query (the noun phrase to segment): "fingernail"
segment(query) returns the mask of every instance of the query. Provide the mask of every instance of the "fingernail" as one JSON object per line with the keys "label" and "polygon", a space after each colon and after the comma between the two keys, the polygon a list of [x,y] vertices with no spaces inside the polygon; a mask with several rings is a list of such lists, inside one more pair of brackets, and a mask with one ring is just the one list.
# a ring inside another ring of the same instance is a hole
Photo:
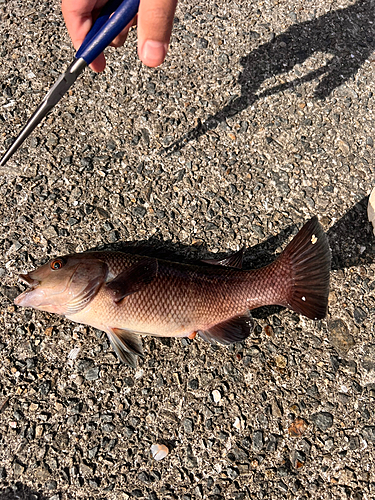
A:
{"label": "fingernail", "polygon": [[142,49],[141,58],[144,63],[149,66],[157,66],[163,62],[167,52],[168,46],[169,45],[162,42],[150,40],[146,40],[144,44]]}

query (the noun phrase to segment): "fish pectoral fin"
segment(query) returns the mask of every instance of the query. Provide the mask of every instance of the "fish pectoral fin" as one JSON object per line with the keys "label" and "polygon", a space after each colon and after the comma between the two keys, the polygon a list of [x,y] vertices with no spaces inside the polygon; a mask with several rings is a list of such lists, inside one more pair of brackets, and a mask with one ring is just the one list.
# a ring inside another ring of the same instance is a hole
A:
{"label": "fish pectoral fin", "polygon": [[111,344],[119,359],[123,362],[134,368],[136,367],[136,362],[137,356],[143,356],[143,348],[141,339],[137,333],[130,331],[116,328],[112,328],[107,331],[107,334]]}
{"label": "fish pectoral fin", "polygon": [[214,265],[218,265],[226,267],[230,267],[240,269],[242,270],[244,249],[243,248],[238,251],[230,256],[223,259],[218,260],[216,259],[210,259],[202,260],[203,263]]}
{"label": "fish pectoral fin", "polygon": [[139,261],[138,263],[122,272],[106,285],[108,289],[112,291],[115,303],[117,303],[129,295],[140,291],[150,284],[157,275],[158,264],[156,259],[150,258],[146,258]]}
{"label": "fish pectoral fin", "polygon": [[254,327],[254,322],[250,313],[233,317],[221,323],[215,325],[207,330],[199,332],[200,337],[206,341],[212,343],[218,343],[226,345],[245,340],[251,333]]}

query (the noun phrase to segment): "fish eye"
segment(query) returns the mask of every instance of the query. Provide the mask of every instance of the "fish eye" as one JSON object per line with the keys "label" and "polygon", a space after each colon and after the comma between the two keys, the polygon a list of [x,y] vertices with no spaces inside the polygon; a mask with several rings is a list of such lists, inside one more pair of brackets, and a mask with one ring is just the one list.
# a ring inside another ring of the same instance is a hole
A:
{"label": "fish eye", "polygon": [[56,259],[51,262],[50,266],[52,270],[58,270],[62,268],[65,264],[65,262],[64,260],[60,258],[61,259]]}

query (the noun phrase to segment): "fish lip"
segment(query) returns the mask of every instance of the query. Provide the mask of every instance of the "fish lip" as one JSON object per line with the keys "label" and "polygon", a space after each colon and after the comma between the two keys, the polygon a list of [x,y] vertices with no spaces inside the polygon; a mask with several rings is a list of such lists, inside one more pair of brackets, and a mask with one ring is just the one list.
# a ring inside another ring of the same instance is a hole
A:
{"label": "fish lip", "polygon": [[[21,274],[20,273],[19,278],[23,283],[28,285],[32,291],[34,289],[40,284],[40,281],[32,278],[28,275],[30,274]],[[28,291],[30,291],[29,289]]]}
{"label": "fish lip", "polygon": [[21,281],[29,287],[14,299],[14,304],[19,305],[24,305],[28,306],[25,304],[30,296],[33,296],[33,291],[40,285],[40,281],[32,278],[29,274],[23,274],[19,275],[20,282]]}

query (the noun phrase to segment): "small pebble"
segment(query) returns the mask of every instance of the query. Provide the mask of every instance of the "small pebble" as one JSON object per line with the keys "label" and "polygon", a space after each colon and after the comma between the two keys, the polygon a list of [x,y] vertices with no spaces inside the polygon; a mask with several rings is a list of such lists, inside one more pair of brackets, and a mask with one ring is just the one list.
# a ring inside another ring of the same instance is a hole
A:
{"label": "small pebble", "polygon": [[347,156],[350,152],[350,148],[348,144],[344,141],[340,139],[337,141],[337,145],[340,150],[343,154],[345,156]]}
{"label": "small pebble", "polygon": [[19,463],[17,462],[15,462],[13,466],[13,468],[15,476],[19,476],[25,471],[25,467]]}
{"label": "small pebble", "polygon": [[237,417],[234,422],[233,426],[236,430],[241,431],[243,428],[243,424],[241,420]]}
{"label": "small pebble", "polygon": [[221,395],[220,391],[216,390],[213,390],[212,392],[212,396],[214,403],[218,403],[221,399],[222,396]]}
{"label": "small pebble", "polygon": [[275,358],[275,362],[276,366],[280,369],[285,369],[285,368],[287,365],[287,358],[281,355],[277,355]]}
{"label": "small pebble", "polygon": [[44,334],[47,336],[52,336],[53,328],[55,327],[49,327],[45,329]]}
{"label": "small pebble", "polygon": [[361,324],[366,319],[367,315],[366,311],[362,308],[360,307],[356,307],[353,313],[355,321],[357,324]]}
{"label": "small pebble", "polygon": [[255,431],[253,434],[253,439],[252,444],[253,448],[255,451],[259,451],[263,448],[264,444],[263,432],[259,430],[260,431]]}
{"label": "small pebble", "polygon": [[193,390],[194,390],[198,389],[199,385],[199,383],[197,379],[193,379],[188,382],[188,387]]}
{"label": "small pebble", "polygon": [[68,356],[68,359],[73,360],[75,360],[77,357],[80,351],[80,349],[81,348],[77,347],[71,350]]}
{"label": "small pebble", "polygon": [[326,412],[321,412],[319,413],[313,414],[311,417],[312,422],[322,431],[325,431],[330,428],[333,424],[333,417],[330,413]]}
{"label": "small pebble", "polygon": [[194,424],[192,420],[188,418],[184,418],[186,419],[183,419],[182,424],[184,428],[185,432],[189,434],[193,432],[194,428]]}
{"label": "small pebble", "polygon": [[79,220],[73,217],[70,217],[68,220],[69,225],[72,226],[76,225],[79,221]]}
{"label": "small pebble", "polygon": [[293,423],[289,426],[288,431],[290,436],[294,437],[298,437],[302,436],[305,432],[308,426],[307,422],[303,419],[299,417],[292,422]]}
{"label": "small pebble", "polygon": [[373,442],[375,442],[375,426],[365,426],[363,429],[363,435],[366,440]]}
{"label": "small pebble", "polygon": [[159,444],[153,444],[151,447],[151,452],[152,456],[156,461],[160,461],[161,460],[167,456],[169,452],[169,450],[165,445]]}
{"label": "small pebble", "polygon": [[355,343],[354,338],[349,332],[347,324],[341,319],[337,318],[338,319],[333,319],[328,322],[328,338],[331,344],[341,353],[345,354],[353,347]]}
{"label": "small pebble", "polygon": [[85,379],[89,381],[93,381],[98,379],[99,377],[99,368],[97,367],[93,368],[90,368],[85,374]]}
{"label": "small pebble", "polygon": [[40,438],[43,434],[44,429],[43,425],[37,425],[35,429],[35,436],[36,438]]}

